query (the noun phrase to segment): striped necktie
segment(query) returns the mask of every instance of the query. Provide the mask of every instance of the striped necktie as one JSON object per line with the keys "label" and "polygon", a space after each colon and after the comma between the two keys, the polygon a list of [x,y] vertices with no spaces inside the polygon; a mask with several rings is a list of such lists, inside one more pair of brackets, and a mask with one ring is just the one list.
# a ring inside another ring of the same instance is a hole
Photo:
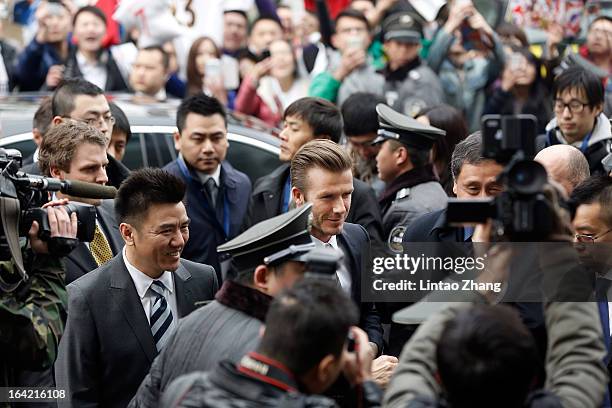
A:
{"label": "striped necktie", "polygon": [[150,324],[153,337],[158,352],[160,352],[170,335],[173,317],[167,301],[164,295],[165,285],[160,281],[156,280],[151,284],[150,288],[154,293],[156,297],[151,310]]}

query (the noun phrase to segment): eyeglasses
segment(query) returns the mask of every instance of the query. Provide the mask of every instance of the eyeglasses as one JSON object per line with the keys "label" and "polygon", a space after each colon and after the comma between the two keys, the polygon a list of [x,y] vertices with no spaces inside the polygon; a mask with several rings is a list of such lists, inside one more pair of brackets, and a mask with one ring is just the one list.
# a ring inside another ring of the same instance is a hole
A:
{"label": "eyeglasses", "polygon": [[601,238],[607,234],[612,231],[612,229],[610,229],[598,235],[586,234],[575,234],[575,237],[578,242],[587,243],[594,243],[596,240]]}
{"label": "eyeglasses", "polygon": [[116,121],[114,117],[112,116],[96,116],[98,117],[83,119],[79,118],[65,117],[66,118],[74,120],[78,122],[84,123],[90,126],[95,127],[96,127],[101,124],[101,121],[105,122],[108,127],[110,127],[114,125]]}
{"label": "eyeglasses", "polygon": [[566,103],[559,99],[554,100],[553,108],[556,113],[560,113],[564,112],[566,106],[572,114],[581,113],[584,109],[584,107],[590,105],[587,103],[583,103],[579,101],[574,99],[567,103]]}

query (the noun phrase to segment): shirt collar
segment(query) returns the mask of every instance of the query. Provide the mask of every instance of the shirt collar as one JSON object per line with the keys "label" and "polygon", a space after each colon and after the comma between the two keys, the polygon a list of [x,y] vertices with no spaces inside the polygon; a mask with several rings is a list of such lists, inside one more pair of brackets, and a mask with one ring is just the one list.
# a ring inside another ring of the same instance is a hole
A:
{"label": "shirt collar", "polygon": [[333,235],[327,243],[324,242],[311,235],[312,238],[314,242],[317,247],[325,247],[326,244],[330,244],[334,249],[339,249],[338,247],[337,240],[335,235]]}
{"label": "shirt collar", "polygon": [[200,180],[204,185],[208,179],[211,178],[215,181],[216,186],[219,187],[220,185],[220,171],[221,167],[222,166],[218,165],[215,171],[211,174],[204,173],[198,171],[196,172]]}
{"label": "shirt collar", "polygon": [[163,87],[154,95],[150,95],[139,91],[134,94],[137,96],[148,98],[152,98],[156,100],[161,102],[166,101],[167,97],[167,93]]}
{"label": "shirt collar", "polygon": [[[140,299],[144,298],[154,279],[143,273],[130,263],[126,255],[126,248],[124,245],[122,252],[124,263],[134,283]],[[167,290],[171,293],[173,293],[174,289],[172,273],[166,270],[158,280],[162,282]]]}
{"label": "shirt collar", "polygon": [[94,63],[90,63],[80,51],[76,51],[76,59],[79,66],[86,66],[97,67],[101,65],[102,65],[99,61],[99,60]]}

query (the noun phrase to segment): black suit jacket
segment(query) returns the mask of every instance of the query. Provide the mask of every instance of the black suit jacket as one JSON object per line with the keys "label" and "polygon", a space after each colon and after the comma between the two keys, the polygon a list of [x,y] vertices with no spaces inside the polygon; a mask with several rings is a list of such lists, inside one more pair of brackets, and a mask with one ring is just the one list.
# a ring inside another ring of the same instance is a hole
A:
{"label": "black suit jacket", "polygon": [[341,247],[345,255],[345,263],[351,275],[351,297],[360,307],[360,326],[368,335],[370,341],[377,344],[380,354],[383,349],[383,332],[380,316],[373,303],[361,302],[361,285],[362,265],[366,264],[368,255],[369,257],[370,242],[368,234],[363,226],[349,223],[345,223],[342,234],[337,235],[338,245]]}
{"label": "black suit jacket", "polygon": [[[101,205],[96,207],[97,217],[99,223],[106,237],[114,256],[117,255],[124,246],[124,242],[120,234],[118,224],[116,221],[114,211],[114,200],[103,200]],[[65,259],[67,269],[66,272],[66,284],[70,283],[98,267],[96,262],[85,243],[80,242],[77,246]]]}
{"label": "black suit jacket", "polygon": [[[58,406],[77,406],[126,407],[158,354],[138,293],[124,262],[123,255],[119,254],[110,261],[68,286],[68,319],[65,332],[60,343],[55,369],[57,387],[66,390],[68,398]],[[184,317],[199,306],[199,302],[213,299],[218,286],[214,269],[207,265],[181,260],[180,267],[173,273],[179,317]]]}
{"label": "black suit jacket", "polygon": [[445,225],[446,215],[446,208],[420,216],[409,224],[403,236],[403,243],[418,242],[464,242],[464,229],[460,227],[450,227]]}
{"label": "black suit jacket", "polygon": [[[257,223],[281,214],[283,189],[290,170],[290,164],[284,163],[267,176],[259,178],[254,185],[246,221],[243,230]],[[355,178],[353,178],[354,190],[352,196],[352,203],[346,221],[352,223],[361,225],[367,230],[371,240],[378,241],[382,240],[382,224],[379,206],[374,191],[365,183]]]}

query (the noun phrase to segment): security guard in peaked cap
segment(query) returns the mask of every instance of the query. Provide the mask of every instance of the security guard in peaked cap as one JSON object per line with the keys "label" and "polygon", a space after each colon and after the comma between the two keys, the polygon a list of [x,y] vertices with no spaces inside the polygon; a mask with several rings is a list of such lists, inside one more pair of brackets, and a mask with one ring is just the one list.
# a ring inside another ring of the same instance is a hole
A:
{"label": "security guard in peaked cap", "polygon": [[384,41],[396,40],[396,41],[404,43],[418,43],[421,41],[423,34],[423,26],[420,18],[408,12],[398,12],[389,16],[383,21],[382,28]]}
{"label": "security guard in peaked cap", "polygon": [[446,131],[422,123],[409,116],[396,112],[388,106],[384,104],[378,104],[376,110],[378,115],[379,125],[378,137],[371,144],[377,144],[381,143],[388,139],[396,140],[401,143],[413,148],[424,150],[429,150],[438,139],[446,135]]}
{"label": "security guard in peaked cap", "polygon": [[216,248],[219,253],[228,253],[231,257],[232,266],[230,274],[245,271],[251,271],[259,265],[273,266],[291,260],[305,262],[305,255],[316,247],[309,233],[309,224],[312,205],[308,204],[267,220],[260,222],[232,240]]}
{"label": "security guard in peaked cap", "polygon": [[378,136],[372,143],[382,145],[377,157],[377,164],[380,178],[388,184],[379,199],[383,218],[383,228],[387,242],[391,250],[402,253],[402,238],[408,224],[419,216],[442,208],[446,205],[447,197],[439,182],[429,158],[431,149],[438,139],[445,136],[445,131],[423,124],[408,116],[398,113],[386,105],[380,103],[377,108],[379,122]]}
{"label": "security guard in peaked cap", "polygon": [[[383,40],[383,46],[388,56],[388,63],[382,71],[385,81],[382,93],[389,105],[399,112],[414,116],[426,107],[438,105],[444,102],[445,96],[440,80],[434,71],[423,61],[419,57],[420,46],[423,36],[423,29],[422,18],[416,14],[404,11],[392,14],[385,19],[382,24]],[[399,47],[403,49],[403,53],[391,52]]]}

